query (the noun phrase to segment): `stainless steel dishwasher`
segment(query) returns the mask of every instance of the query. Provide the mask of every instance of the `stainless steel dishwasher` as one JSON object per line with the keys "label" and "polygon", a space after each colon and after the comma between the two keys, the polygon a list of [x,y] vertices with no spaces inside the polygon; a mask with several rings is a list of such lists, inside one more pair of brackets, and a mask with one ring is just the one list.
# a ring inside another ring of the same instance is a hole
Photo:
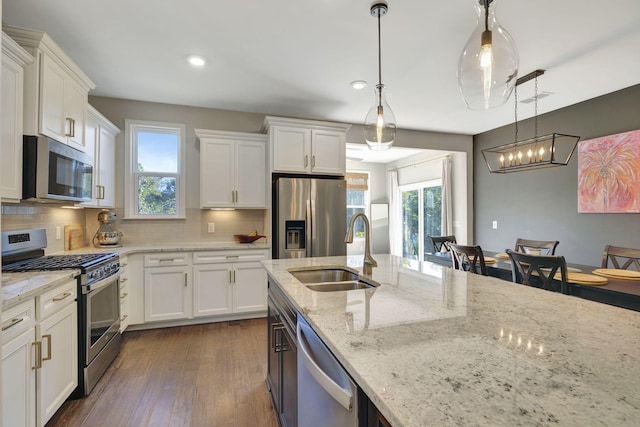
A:
{"label": "stainless steel dishwasher", "polygon": [[297,322],[298,360],[298,418],[300,426],[313,427],[327,426],[338,427],[347,427],[358,426],[358,390],[357,386],[335,357],[300,314],[298,314]]}

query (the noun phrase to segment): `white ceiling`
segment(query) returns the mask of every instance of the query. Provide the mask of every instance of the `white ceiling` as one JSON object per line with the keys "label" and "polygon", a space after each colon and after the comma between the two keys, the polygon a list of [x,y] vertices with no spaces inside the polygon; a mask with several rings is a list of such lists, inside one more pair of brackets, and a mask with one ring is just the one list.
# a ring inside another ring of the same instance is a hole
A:
{"label": "white ceiling", "polygon": [[[4,23],[46,31],[97,84],[94,95],[353,123],[361,123],[373,102],[373,88],[377,79],[377,23],[370,13],[370,0],[226,0],[2,0]],[[539,68],[548,70],[539,80],[539,90],[553,94],[538,101],[540,114],[640,83],[640,0],[561,0],[495,0],[498,21],[512,34],[520,52],[520,76]],[[456,70],[459,55],[476,22],[473,0],[389,0],[389,13],[382,19],[383,81],[388,87],[388,100],[401,128],[475,134],[514,122],[513,100],[498,109],[484,111],[467,111],[457,88]],[[203,69],[193,69],[184,59],[193,53],[203,55],[208,62]],[[533,116],[533,103],[518,106],[519,119]],[[533,96],[533,83],[519,86],[519,99]],[[370,85],[363,91],[354,91],[349,84],[352,80],[366,80]]]}

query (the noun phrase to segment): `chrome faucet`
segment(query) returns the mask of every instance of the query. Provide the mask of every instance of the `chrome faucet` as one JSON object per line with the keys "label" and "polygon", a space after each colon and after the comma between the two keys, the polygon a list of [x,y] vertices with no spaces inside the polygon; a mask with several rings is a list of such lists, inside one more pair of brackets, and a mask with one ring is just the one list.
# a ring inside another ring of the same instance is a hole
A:
{"label": "chrome faucet", "polygon": [[354,225],[355,222],[358,217],[362,217],[365,225],[365,249],[363,266],[363,270],[364,274],[371,274],[372,267],[377,267],[377,263],[371,255],[370,246],[370,224],[368,219],[364,213],[357,213],[352,216],[347,233],[344,239],[345,243],[353,243]]}

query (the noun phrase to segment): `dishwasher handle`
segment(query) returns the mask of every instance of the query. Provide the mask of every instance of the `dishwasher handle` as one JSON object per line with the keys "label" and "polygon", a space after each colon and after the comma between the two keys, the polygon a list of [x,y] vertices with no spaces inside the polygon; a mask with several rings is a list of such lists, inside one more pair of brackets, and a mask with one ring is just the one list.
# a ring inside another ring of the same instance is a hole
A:
{"label": "dishwasher handle", "polygon": [[302,331],[302,327],[309,328],[299,321],[296,328],[298,345],[303,362],[310,373],[321,387],[335,400],[343,406],[347,410],[352,410],[353,404],[353,395],[350,391],[343,388],[330,378],[316,363],[310,356],[310,352],[303,338],[304,332]]}

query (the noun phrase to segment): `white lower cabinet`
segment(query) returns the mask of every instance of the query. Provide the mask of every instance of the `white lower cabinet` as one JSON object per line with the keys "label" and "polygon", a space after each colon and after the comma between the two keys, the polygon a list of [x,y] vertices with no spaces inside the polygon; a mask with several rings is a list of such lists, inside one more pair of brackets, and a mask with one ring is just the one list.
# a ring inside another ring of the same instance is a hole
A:
{"label": "white lower cabinet", "polygon": [[254,250],[218,250],[214,251],[131,254],[127,256],[129,267],[122,276],[127,280],[121,291],[121,313],[128,313],[128,326],[143,329],[145,324],[156,325],[187,324],[190,319],[199,319],[193,323],[202,322],[202,319],[219,317],[223,320],[251,317],[255,313],[266,313],[267,305],[267,277],[260,260],[268,258],[268,250],[258,249]]}
{"label": "white lower cabinet", "polygon": [[177,266],[173,267],[159,267],[145,268],[144,279],[145,322],[161,321],[190,318],[192,313],[192,307],[191,288],[189,282],[189,270],[192,268],[185,266]]}
{"label": "white lower cabinet", "polygon": [[120,257],[120,277],[119,281],[120,301],[120,333],[124,332],[128,326],[130,321],[129,314],[129,289],[128,258],[125,254]]}
{"label": "white lower cabinet", "polygon": [[71,304],[40,322],[36,327],[37,340],[42,343],[42,368],[37,371],[38,397],[37,399],[40,425],[44,425],[62,405],[78,384],[77,309],[76,304]]}
{"label": "white lower cabinet", "polygon": [[2,426],[44,426],[51,417],[56,412],[77,386],[78,382],[78,349],[76,291],[76,281],[72,280],[31,300],[22,303],[2,313],[2,383],[3,387],[2,404]]}

